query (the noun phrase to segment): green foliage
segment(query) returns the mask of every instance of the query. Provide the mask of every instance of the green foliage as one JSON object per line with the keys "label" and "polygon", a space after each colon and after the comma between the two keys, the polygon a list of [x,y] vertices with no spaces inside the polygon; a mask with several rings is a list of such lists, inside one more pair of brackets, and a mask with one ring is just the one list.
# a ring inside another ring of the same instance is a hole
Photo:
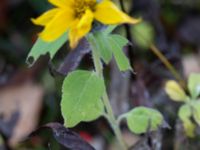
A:
{"label": "green foliage", "polygon": [[113,29],[114,31],[117,27],[117,25],[109,25],[104,32],[105,35],[107,35],[113,32]]}
{"label": "green foliage", "polygon": [[93,45],[96,49],[99,55],[99,57],[100,55],[102,60],[103,58],[103,60],[107,65],[111,60],[113,55],[111,49],[110,44],[107,38],[111,32],[118,26],[114,25],[110,25],[112,26],[108,26],[104,31],[97,31],[92,35],[89,36],[91,37],[94,44]]}
{"label": "green foliage", "polygon": [[182,122],[183,122],[183,127],[184,125],[185,132],[188,137],[193,137],[195,136],[194,132],[195,128],[195,126],[190,119],[192,115],[192,110],[190,106],[191,105],[184,104],[186,105],[181,106],[179,110],[178,115]]}
{"label": "green foliage", "polygon": [[84,71],[78,70],[80,71],[75,71],[69,74],[64,81],[62,89],[62,97],[61,106],[62,114],[64,118],[66,127],[73,127],[82,121],[91,121],[96,119],[101,115],[103,114],[104,109],[103,104],[101,100],[101,96],[102,96],[105,89],[104,88],[104,83],[102,79],[97,76],[95,72]]}
{"label": "green foliage", "polygon": [[139,134],[147,132],[148,130],[151,131],[157,130],[162,124],[164,120],[162,115],[161,114],[161,113],[156,110],[144,107],[138,107],[134,109],[126,114],[127,121],[129,129],[133,132],[137,134]]}
{"label": "green foliage", "polygon": [[196,74],[194,73],[189,76],[188,84],[188,88],[193,99],[194,97],[194,99],[197,98],[200,94],[200,74]]}
{"label": "green foliage", "polygon": [[112,34],[108,34],[107,35],[108,31],[104,31],[104,32],[99,31],[94,34],[94,38],[93,41],[95,41],[97,50],[100,56],[107,65],[111,60],[111,59],[113,55],[115,59],[120,70],[121,71],[131,70],[131,67],[128,59],[124,53],[123,50],[124,46],[126,46],[129,42],[127,39],[119,35]]}
{"label": "green foliage", "polygon": [[95,35],[96,42],[98,47],[96,48],[98,48],[98,52],[101,57],[106,64],[107,64],[111,61],[112,57],[112,53],[109,42],[107,39],[108,34],[107,36],[104,32],[96,32]]}
{"label": "green foliage", "polygon": [[184,91],[181,87],[176,81],[171,80],[167,82],[165,88],[165,90],[168,95],[172,100],[176,101],[183,102],[187,100],[187,96]]}
{"label": "green foliage", "polygon": [[185,104],[186,105],[182,105],[179,110],[178,114],[181,120],[185,120],[190,118],[192,115],[191,107],[189,105]]}
{"label": "green foliage", "polygon": [[192,108],[193,112],[193,117],[197,124],[200,125],[200,101],[192,101],[192,106],[193,110]]}
{"label": "green foliage", "polygon": [[109,42],[111,46],[111,51],[112,51],[118,66],[121,72],[122,71],[131,70],[131,67],[128,59],[124,53],[123,52],[123,47],[127,45],[128,44],[128,40],[125,38],[119,35],[111,35],[108,37],[109,41]]}
{"label": "green foliage", "polygon": [[[36,41],[34,45],[30,51],[27,58],[27,62],[29,65],[33,65],[38,58],[42,55],[44,55],[48,53],[49,54],[51,59],[53,59],[53,58],[58,50],[59,50],[68,39],[68,37],[67,33],[66,33],[61,36],[61,37],[56,40],[52,42],[46,42],[44,41],[40,38],[39,37],[37,41]],[[32,59],[30,62],[30,58],[33,58],[33,62]]]}
{"label": "green foliage", "polygon": [[145,49],[149,48],[151,43],[153,43],[154,37],[154,30],[152,26],[152,25],[147,22],[144,22],[144,21],[140,23],[135,25],[132,27],[132,31],[131,31],[134,37],[135,42],[142,48]]}
{"label": "green foliage", "polygon": [[[187,86],[190,93],[191,97],[186,96],[185,92],[184,91],[177,82],[173,81],[168,81],[165,87],[166,93],[169,95],[171,99],[175,101],[184,102],[185,104],[180,107],[178,114],[179,117],[183,123],[184,128],[185,132],[188,137],[195,137],[195,134],[196,124],[200,125],[200,100],[199,102],[198,97],[200,94],[200,75],[198,74],[194,74],[194,73],[190,75],[188,81]],[[193,118],[195,122],[192,122],[191,118]]]}

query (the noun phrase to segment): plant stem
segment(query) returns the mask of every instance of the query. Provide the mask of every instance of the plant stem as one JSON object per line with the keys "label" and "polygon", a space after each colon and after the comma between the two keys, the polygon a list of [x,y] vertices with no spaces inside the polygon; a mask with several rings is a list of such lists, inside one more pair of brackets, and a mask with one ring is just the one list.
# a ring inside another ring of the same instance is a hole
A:
{"label": "plant stem", "polygon": [[108,116],[108,121],[110,122],[110,126],[111,125],[114,132],[118,140],[122,150],[127,150],[127,147],[122,137],[122,135],[120,129],[116,120],[113,113],[112,108],[109,101],[107,93],[105,92],[102,98],[104,102],[104,104],[106,108]]}
{"label": "plant stem", "polygon": [[[174,77],[185,90],[187,83],[186,85],[185,81],[173,65],[162,53],[155,44],[151,43],[150,45],[150,49],[160,60],[171,73]],[[141,38],[145,40],[145,41],[149,41],[143,36],[142,37],[142,33],[141,35],[140,32],[136,30],[136,32],[138,32],[140,34]]]}
{"label": "plant stem", "polygon": [[[106,109],[107,117],[106,117],[108,120],[118,140],[121,147],[121,150],[127,150],[126,144],[125,143],[122,137],[122,135],[119,127],[114,115],[106,90],[105,90],[103,95],[102,98],[104,105]],[[96,40],[95,40],[93,35],[91,33],[88,37],[88,40],[90,44],[92,49],[92,53],[95,69],[95,70],[99,77],[101,77],[104,81],[103,72],[103,67],[99,56],[98,51]]]}
{"label": "plant stem", "polygon": [[150,47],[151,50],[161,61],[172,74],[179,82],[181,86],[185,88],[186,87],[186,83],[185,82],[182,78],[181,76],[174,67],[167,59],[160,51],[154,44],[151,44]]}
{"label": "plant stem", "polygon": [[[183,80],[180,74],[179,74],[175,68],[167,59],[154,44],[151,44],[150,47],[151,50],[161,61],[172,74],[176,79],[177,80],[179,81],[180,85],[182,85],[183,88],[186,88],[186,84],[184,80],[184,78]],[[130,30],[130,28],[128,24],[125,24],[125,27],[127,35],[128,40],[132,43],[133,43],[132,36]],[[121,4],[121,8],[124,12],[126,11],[125,8],[123,1],[124,0],[119,0],[120,6]],[[141,37],[144,39],[145,39],[145,37]]]}

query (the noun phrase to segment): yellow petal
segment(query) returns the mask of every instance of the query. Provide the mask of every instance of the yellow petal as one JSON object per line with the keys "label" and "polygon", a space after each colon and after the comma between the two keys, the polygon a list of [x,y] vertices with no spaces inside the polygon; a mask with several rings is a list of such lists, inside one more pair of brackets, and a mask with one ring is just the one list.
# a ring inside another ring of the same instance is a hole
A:
{"label": "yellow petal", "polygon": [[77,28],[79,21],[80,20],[78,20],[74,21],[74,22],[71,26],[70,30],[69,31],[69,38],[70,46],[71,48],[75,48],[76,47],[78,43],[78,39],[79,39],[77,35]]}
{"label": "yellow petal", "polygon": [[58,13],[59,9],[57,8],[53,8],[55,9],[52,9],[46,12],[37,18],[35,19],[31,19],[32,22],[37,25],[41,25],[44,26],[50,22],[54,16]]}
{"label": "yellow petal", "polygon": [[50,3],[58,7],[63,7],[61,8],[65,7],[69,7],[73,4],[74,0],[48,0],[49,2]]}
{"label": "yellow petal", "polygon": [[39,36],[45,41],[50,42],[55,40],[60,37],[63,33],[67,31],[74,20],[73,13],[73,12],[69,10],[63,10],[65,9],[61,10],[60,10],[52,20],[46,25],[44,30],[43,31]]}
{"label": "yellow petal", "polygon": [[103,1],[98,4],[97,3],[95,14],[95,19],[104,24],[114,24],[129,23],[133,24],[137,23],[142,20],[140,19],[135,19],[130,17],[117,8],[117,6],[115,4],[108,0],[103,0]]}
{"label": "yellow petal", "polygon": [[71,48],[75,48],[77,45],[80,39],[84,37],[91,29],[92,23],[94,16],[92,12],[88,8],[85,13],[80,20],[78,20],[73,24],[69,34],[70,46]]}

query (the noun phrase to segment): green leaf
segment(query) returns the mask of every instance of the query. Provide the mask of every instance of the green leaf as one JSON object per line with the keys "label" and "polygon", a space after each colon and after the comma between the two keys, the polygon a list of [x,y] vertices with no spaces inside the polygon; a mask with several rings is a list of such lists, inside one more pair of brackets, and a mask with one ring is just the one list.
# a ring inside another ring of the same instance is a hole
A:
{"label": "green leaf", "polygon": [[144,107],[138,107],[134,109],[126,114],[127,121],[129,129],[133,132],[137,134],[139,134],[147,132],[148,128],[150,131],[154,131],[156,130],[162,125],[164,120],[162,114],[156,110]]}
{"label": "green leaf", "polygon": [[192,101],[192,106],[193,110],[192,108],[193,112],[192,110],[193,114],[194,119],[199,126],[200,126],[200,101],[199,100],[197,101]]}
{"label": "green leaf", "polygon": [[194,132],[196,127],[195,124],[194,125],[190,119],[192,115],[192,110],[190,105],[184,104],[186,105],[181,106],[181,108],[179,110],[178,115],[181,120],[183,123],[184,128],[185,132],[188,137],[193,137],[195,136]]}
{"label": "green leaf", "polygon": [[94,35],[94,38],[96,39],[94,39],[97,44],[97,48],[100,56],[107,65],[111,60],[112,58],[112,53],[110,49],[111,49],[110,46],[109,42],[108,42],[107,38],[108,34],[107,36],[104,32],[100,31],[98,33],[97,31]]}
{"label": "green leaf", "polygon": [[117,35],[111,34],[113,35],[109,35],[108,40],[110,44],[111,50],[113,53],[118,66],[121,72],[122,71],[130,70],[132,69],[129,62],[128,58],[126,56],[123,51],[124,46],[125,46],[130,42],[127,39],[119,35]]}
{"label": "green leaf", "polygon": [[165,90],[168,95],[172,100],[180,102],[185,102],[187,100],[187,96],[184,91],[181,87],[177,82],[173,80],[169,80],[169,82],[168,80],[165,86]]}
{"label": "green leaf", "polygon": [[191,107],[189,105],[185,104],[186,105],[181,106],[178,113],[179,118],[183,121],[189,119],[192,115]]}
{"label": "green leaf", "polygon": [[126,46],[129,42],[127,39],[119,35],[112,34],[108,34],[108,31],[99,31],[94,34],[94,36],[92,35],[88,36],[88,40],[98,52],[99,55],[107,65],[109,63],[112,58],[112,56],[113,54],[120,71],[122,71],[132,70],[128,59],[124,53],[123,50],[124,46]]}
{"label": "green leaf", "polygon": [[104,34],[107,35],[113,32],[113,29],[114,31],[117,27],[117,25],[110,25],[105,29]]}
{"label": "green leaf", "polygon": [[[114,25],[110,25],[112,26],[108,26],[105,30],[101,31],[98,31],[93,34],[94,36],[92,37],[93,42],[95,42],[96,47],[98,51],[99,55],[107,65],[111,60],[112,58],[112,53],[109,41],[108,42],[108,37],[111,32],[118,26]],[[90,36],[91,38],[91,35]]]}
{"label": "green leaf", "polygon": [[62,89],[62,93],[61,110],[65,121],[65,125],[68,127],[73,127],[75,126],[82,121],[91,121],[97,119],[103,113],[104,109],[103,102],[102,104],[101,97],[105,89],[103,80],[97,76],[95,72],[84,71],[78,70],[80,71],[75,71],[69,74],[64,81]]}
{"label": "green leaf", "polygon": [[68,39],[68,34],[66,33],[64,33],[61,37],[56,40],[52,42],[46,42],[44,41],[40,38],[38,38],[38,39],[35,43],[28,55],[27,60],[27,62],[31,67],[35,62],[41,55],[45,55],[45,54],[49,53],[51,59],[53,59],[53,58],[58,50],[59,50]]}
{"label": "green leaf", "polygon": [[152,25],[147,22],[144,21],[140,23],[133,26],[131,32],[132,30],[132,33],[134,37],[134,39],[138,46],[140,46],[142,48],[147,49],[149,48],[151,43],[153,43],[154,37],[154,30],[152,26]]}
{"label": "green leaf", "polygon": [[188,84],[188,88],[193,99],[196,99],[200,94],[200,74],[196,74],[194,73],[190,75],[189,78]]}
{"label": "green leaf", "polygon": [[188,119],[189,120],[185,120],[183,123],[184,130],[186,135],[191,138],[195,137],[195,132],[196,126],[193,122],[192,124],[192,121]]}

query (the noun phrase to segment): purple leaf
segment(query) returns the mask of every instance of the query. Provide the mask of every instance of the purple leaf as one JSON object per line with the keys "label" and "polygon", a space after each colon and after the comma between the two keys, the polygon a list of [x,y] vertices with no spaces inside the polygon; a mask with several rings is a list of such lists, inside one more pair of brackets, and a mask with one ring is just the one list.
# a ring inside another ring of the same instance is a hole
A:
{"label": "purple leaf", "polygon": [[64,60],[64,62],[62,63],[57,71],[59,73],[63,75],[67,75],[70,71],[72,71],[77,68],[81,61],[84,56],[91,51],[89,44],[85,38],[83,39],[82,39],[78,46],[68,54]]}
{"label": "purple leaf", "polygon": [[62,124],[58,123],[50,123],[43,126],[31,134],[31,135],[35,134],[38,130],[45,128],[50,128],[53,132],[54,137],[58,142],[59,143],[65,147],[71,150],[96,150],[88,143],[76,133],[72,131],[67,128],[65,128]]}

